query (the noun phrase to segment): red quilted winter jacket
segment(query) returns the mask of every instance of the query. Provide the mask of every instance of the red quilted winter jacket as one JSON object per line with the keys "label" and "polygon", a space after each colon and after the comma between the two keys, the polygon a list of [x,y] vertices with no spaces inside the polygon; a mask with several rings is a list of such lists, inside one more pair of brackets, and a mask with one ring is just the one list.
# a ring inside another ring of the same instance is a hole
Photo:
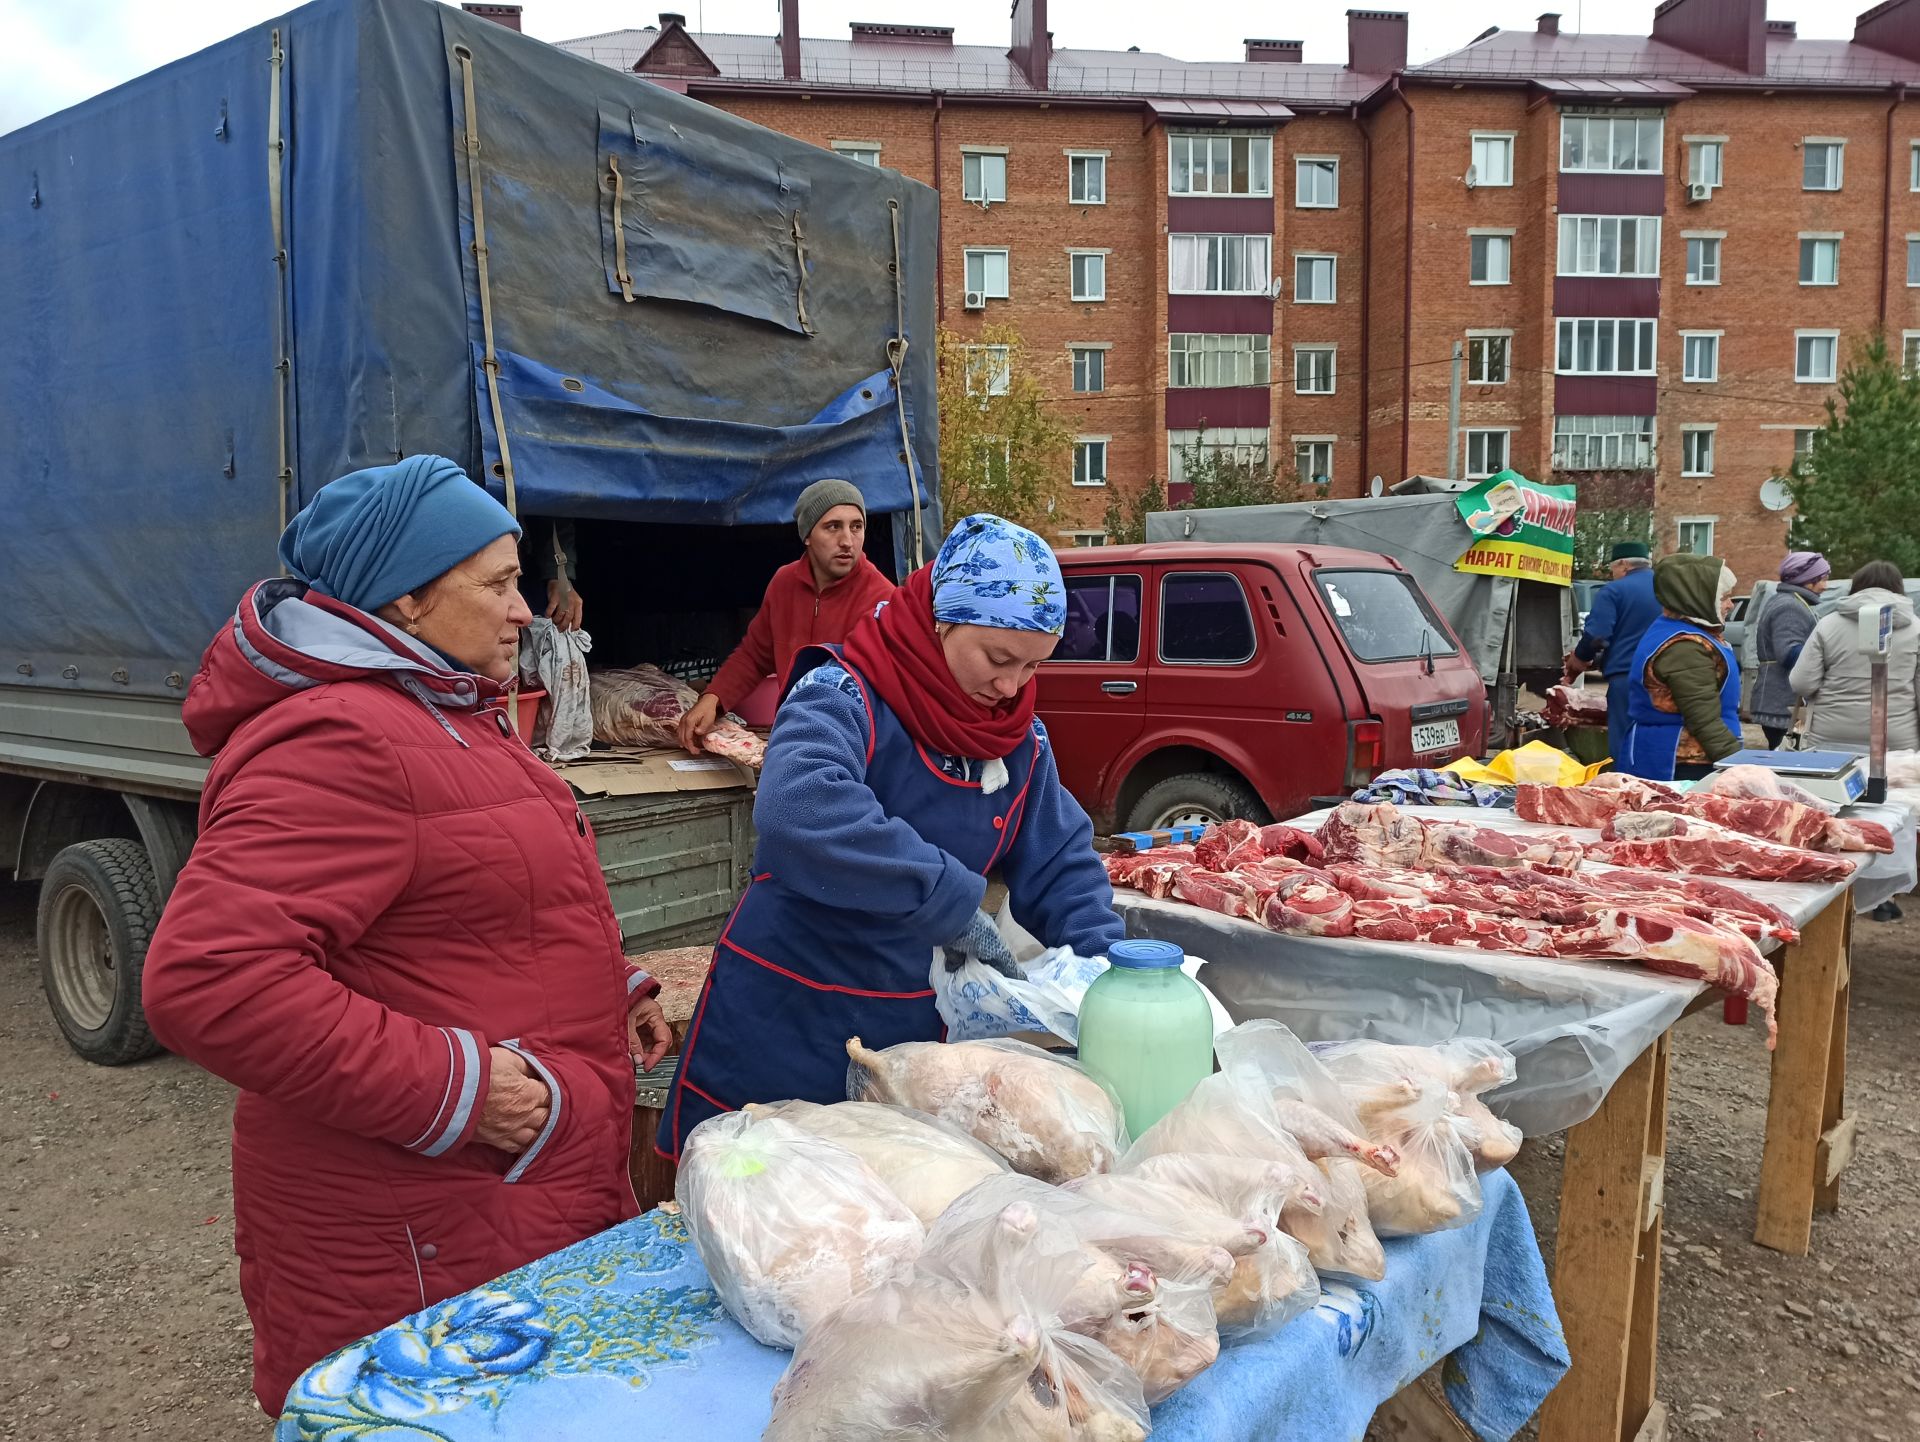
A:
{"label": "red quilted winter jacket", "polygon": [[[217,757],[202,799],[199,838],[170,898],[144,967],[144,1008],[159,1040],[239,1087],[233,1137],[236,1248],[255,1337],[255,1392],[272,1415],[302,1369],[363,1335],[635,1214],[627,1163],[635,1091],[624,1026],[631,998],[658,989],[627,963],[589,829],[569,789],[511,732],[493,682],[452,669],[394,627],[287,580],[257,584],[207,651],[184,706],[195,747]],[[474,1139],[495,1044],[519,1049],[553,1094],[548,1128],[517,1158]]]}

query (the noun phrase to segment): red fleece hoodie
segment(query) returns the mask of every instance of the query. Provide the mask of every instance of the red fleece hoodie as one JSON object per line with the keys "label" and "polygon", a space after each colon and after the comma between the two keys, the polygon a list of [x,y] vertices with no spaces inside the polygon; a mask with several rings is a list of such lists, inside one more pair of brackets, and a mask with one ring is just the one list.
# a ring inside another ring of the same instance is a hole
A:
{"label": "red fleece hoodie", "polygon": [[863,555],[848,576],[823,591],[816,591],[809,557],[804,556],[776,571],[743,641],[706,688],[729,710],[743,700],[765,676],[775,674],[784,693],[794,655],[808,645],[844,642],[854,625],[894,592],[895,585]]}

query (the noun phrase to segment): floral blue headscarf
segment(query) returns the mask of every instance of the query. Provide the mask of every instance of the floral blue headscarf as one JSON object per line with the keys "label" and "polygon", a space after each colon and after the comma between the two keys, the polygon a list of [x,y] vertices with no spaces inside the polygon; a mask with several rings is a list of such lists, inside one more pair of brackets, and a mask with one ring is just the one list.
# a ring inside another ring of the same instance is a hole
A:
{"label": "floral blue headscarf", "polygon": [[1065,623],[1064,586],[1059,564],[1050,548],[1033,532],[992,514],[975,514],[959,522],[940,549],[932,570],[933,612],[935,621],[1059,635]]}

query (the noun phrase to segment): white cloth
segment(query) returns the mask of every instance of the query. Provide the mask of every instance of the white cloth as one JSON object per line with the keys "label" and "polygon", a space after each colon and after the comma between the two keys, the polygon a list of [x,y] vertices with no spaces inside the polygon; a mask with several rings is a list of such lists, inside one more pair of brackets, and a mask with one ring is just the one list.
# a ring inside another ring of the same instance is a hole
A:
{"label": "white cloth", "polygon": [[527,628],[522,639],[521,670],[524,679],[536,679],[548,695],[544,734],[537,737],[536,754],[549,761],[563,762],[581,759],[589,753],[593,736],[592,713],[586,656],[593,642],[585,630],[560,631],[547,617],[536,617]]}

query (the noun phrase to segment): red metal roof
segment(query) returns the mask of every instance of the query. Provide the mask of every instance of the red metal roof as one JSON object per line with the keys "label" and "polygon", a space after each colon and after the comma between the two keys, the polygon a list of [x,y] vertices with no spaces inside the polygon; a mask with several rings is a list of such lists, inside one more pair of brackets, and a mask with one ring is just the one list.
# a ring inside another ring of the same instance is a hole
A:
{"label": "red metal roof", "polygon": [[1758,76],[1696,55],[1651,37],[1493,30],[1460,50],[1408,69],[1415,79],[1559,82],[1633,79],[1674,84],[1687,88],[1780,87],[1869,89],[1920,83],[1920,65],[1851,41],[1801,39],[1774,33],[1767,36],[1767,68]]}

